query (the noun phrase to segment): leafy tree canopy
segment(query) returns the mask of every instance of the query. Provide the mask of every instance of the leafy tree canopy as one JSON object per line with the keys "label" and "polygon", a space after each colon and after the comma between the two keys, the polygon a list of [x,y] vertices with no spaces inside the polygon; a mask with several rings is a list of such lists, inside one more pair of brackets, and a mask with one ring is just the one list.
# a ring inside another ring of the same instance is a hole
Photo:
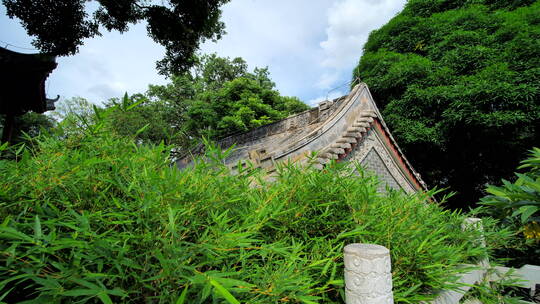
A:
{"label": "leafy tree canopy", "polygon": [[[95,1],[81,0],[67,0],[63,1],[51,0],[1,0],[7,9],[8,16],[12,18],[18,17],[29,35],[36,37],[32,44],[42,51],[60,55],[73,55],[78,52],[79,47],[84,43],[84,39],[102,35],[100,27],[104,28],[109,31],[116,30],[123,33],[129,29],[129,25],[142,21],[146,21],[149,36],[156,42],[164,46],[166,50],[165,58],[157,63],[157,67],[162,74],[170,74],[187,70],[194,62],[193,55],[200,43],[206,39],[220,39],[224,31],[224,24],[218,20],[221,14],[220,6],[230,0],[213,0],[191,1],[171,0],[158,2],[145,0],[99,0]],[[89,2],[93,2],[97,9],[89,16]]]}
{"label": "leafy tree canopy", "polygon": [[213,54],[199,57],[193,69],[188,72],[173,76],[170,83],[166,85],[151,85],[146,93],[113,100],[107,106],[121,105],[112,112],[114,128],[118,133],[125,135],[136,134],[140,140],[157,143],[164,141],[186,149],[199,141],[202,136],[212,139],[218,139],[232,133],[244,132],[259,126],[273,122],[310,108],[297,98],[281,96],[274,88],[275,84],[270,80],[268,68],[255,68],[252,72],[248,71],[248,64],[241,58],[222,58]]}
{"label": "leafy tree canopy", "polygon": [[465,206],[480,199],[485,183],[495,183],[502,178],[510,178],[519,161],[534,144],[540,142],[538,128],[540,120],[540,1],[456,0],[410,0],[402,12],[380,29],[372,32],[364,48],[364,54],[354,72],[354,77],[359,77],[368,84],[398,142],[429,184],[448,187],[458,192],[453,201],[455,207]]}

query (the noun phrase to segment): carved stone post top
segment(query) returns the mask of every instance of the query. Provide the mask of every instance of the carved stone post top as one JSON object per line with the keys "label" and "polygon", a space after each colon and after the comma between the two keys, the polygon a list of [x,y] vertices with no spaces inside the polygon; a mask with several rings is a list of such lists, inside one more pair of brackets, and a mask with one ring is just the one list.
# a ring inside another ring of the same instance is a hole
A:
{"label": "carved stone post top", "polygon": [[474,229],[478,230],[483,231],[482,220],[479,218],[465,218],[462,224],[462,229],[465,230]]}
{"label": "carved stone post top", "polygon": [[480,218],[465,218],[464,222],[467,224],[475,224],[482,221]]}
{"label": "carved stone post top", "polygon": [[389,255],[389,251],[386,247],[374,244],[368,244],[355,243],[344,246],[344,254],[351,254],[356,255],[360,257],[372,258],[379,257],[383,257]]}
{"label": "carved stone post top", "polygon": [[348,304],[393,304],[392,281],[390,254],[388,249],[380,245],[355,243],[344,246],[344,261],[345,269],[344,273],[345,279],[345,302]]}
{"label": "carved stone post top", "polygon": [[[465,218],[462,224],[462,230],[476,230],[482,232],[482,233],[477,239],[473,241],[476,245],[482,247],[486,248],[486,240],[483,233],[483,229],[482,220],[479,218]],[[484,257],[481,261],[480,259],[479,265],[485,268],[485,269],[490,268],[490,265],[487,252],[486,252]]]}

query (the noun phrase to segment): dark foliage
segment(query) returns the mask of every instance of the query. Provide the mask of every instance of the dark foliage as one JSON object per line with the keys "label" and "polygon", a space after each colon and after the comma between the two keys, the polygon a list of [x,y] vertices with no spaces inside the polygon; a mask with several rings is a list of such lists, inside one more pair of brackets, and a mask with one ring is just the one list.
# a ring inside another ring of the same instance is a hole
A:
{"label": "dark foliage", "polygon": [[[55,120],[50,117],[45,115],[32,112],[30,112],[23,115],[15,117],[14,126],[14,132],[12,135],[12,144],[16,144],[25,141],[26,134],[29,138],[37,136],[41,133],[42,130],[51,130],[55,124]],[[3,130],[3,126],[5,117],[2,115],[0,115],[0,134],[1,134]]]}
{"label": "dark foliage", "polygon": [[511,178],[514,169],[529,149],[540,141],[538,128],[540,121],[540,1],[451,0],[410,0],[402,12],[380,29],[371,33],[358,67],[354,70],[354,77],[359,77],[368,84],[398,142],[414,165],[431,186],[449,187],[458,193],[451,202],[453,207],[465,207],[481,198],[485,183],[495,183],[502,178]]}
{"label": "dark foliage", "polygon": [[537,264],[540,253],[540,148],[534,148],[530,153],[529,157],[521,162],[523,164],[518,168],[521,173],[515,172],[517,179],[513,184],[503,179],[500,186],[491,185],[487,187],[486,191],[488,195],[482,198],[480,204],[485,205],[483,209],[484,214],[495,218],[501,221],[501,225],[511,228],[521,238],[516,238],[516,244],[507,248],[502,249],[497,252],[498,256],[511,260],[512,265],[519,267],[525,264]]}

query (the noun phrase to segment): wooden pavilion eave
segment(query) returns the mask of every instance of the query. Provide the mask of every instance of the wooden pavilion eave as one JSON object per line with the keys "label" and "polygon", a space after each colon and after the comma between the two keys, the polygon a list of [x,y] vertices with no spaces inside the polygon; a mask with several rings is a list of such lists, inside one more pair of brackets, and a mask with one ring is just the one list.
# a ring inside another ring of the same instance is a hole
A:
{"label": "wooden pavilion eave", "polygon": [[0,114],[5,115],[4,129],[2,139],[2,141],[10,141],[13,125],[14,117],[24,114],[30,111],[41,113],[54,109],[54,100],[46,99],[45,86],[45,82],[48,76],[57,66],[54,55],[48,54],[25,54],[16,52],[0,47]]}

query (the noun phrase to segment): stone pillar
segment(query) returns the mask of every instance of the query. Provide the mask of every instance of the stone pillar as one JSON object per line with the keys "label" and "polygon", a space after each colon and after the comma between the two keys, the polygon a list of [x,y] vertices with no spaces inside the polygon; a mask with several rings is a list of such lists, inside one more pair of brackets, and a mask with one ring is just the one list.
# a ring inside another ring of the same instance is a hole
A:
{"label": "stone pillar", "polygon": [[[478,246],[485,248],[486,246],[486,242],[485,238],[483,234],[483,229],[482,220],[479,218],[466,218],[462,224],[462,230],[466,231],[467,230],[478,230],[482,233],[480,237],[476,240],[474,240],[475,244]],[[480,266],[487,270],[490,266],[489,260],[487,254],[479,263]]]}
{"label": "stone pillar", "polygon": [[[466,218],[462,224],[462,230],[478,230],[482,232],[483,232],[483,228],[482,221],[480,218]],[[477,240],[475,240],[479,246],[484,247],[486,247],[486,244],[485,239],[482,234],[482,236]]]}
{"label": "stone pillar", "polygon": [[393,304],[391,265],[389,250],[382,246],[371,244],[360,244],[356,243],[345,246],[344,251],[345,277],[345,286],[346,304]]}

